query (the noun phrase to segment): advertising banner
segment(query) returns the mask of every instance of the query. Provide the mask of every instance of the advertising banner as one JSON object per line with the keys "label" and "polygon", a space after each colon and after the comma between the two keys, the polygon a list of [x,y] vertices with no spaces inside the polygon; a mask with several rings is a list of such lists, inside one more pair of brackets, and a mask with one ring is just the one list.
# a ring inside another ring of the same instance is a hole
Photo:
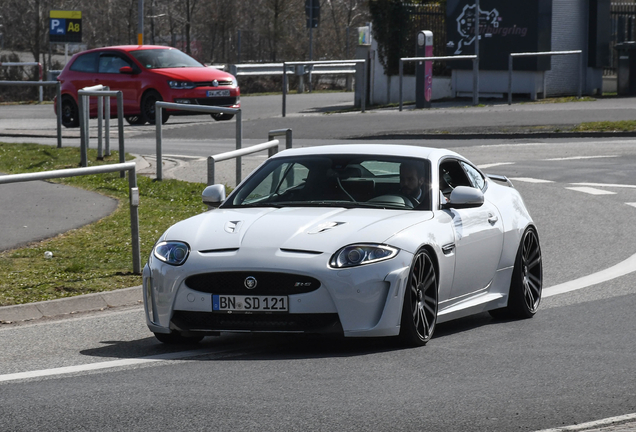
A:
{"label": "advertising banner", "polygon": [[[447,0],[447,45],[446,55],[473,55],[475,51],[475,25],[479,21],[479,30],[480,70],[508,70],[508,55],[513,52],[534,52],[551,50],[552,0],[527,0],[522,2],[506,0],[480,0],[480,9],[477,14],[475,2],[471,0]],[[549,56],[540,58],[523,58],[515,61],[515,70],[526,70],[533,71],[548,70],[550,66]],[[472,69],[471,62],[452,62],[447,66],[458,69]]]}

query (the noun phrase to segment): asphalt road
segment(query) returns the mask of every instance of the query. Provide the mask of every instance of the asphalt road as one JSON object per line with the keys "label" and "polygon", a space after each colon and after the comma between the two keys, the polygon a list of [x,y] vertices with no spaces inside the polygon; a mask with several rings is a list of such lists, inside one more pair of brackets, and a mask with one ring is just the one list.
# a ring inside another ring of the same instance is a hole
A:
{"label": "asphalt road", "polygon": [[[558,140],[528,138],[521,140],[389,140],[393,142],[450,147],[470,158],[487,172],[509,175],[522,194],[538,226],[543,251],[545,295],[540,312],[531,320],[497,323],[484,314],[440,325],[429,345],[418,349],[403,349],[384,339],[342,340],[309,337],[229,335],[205,339],[200,346],[177,349],[161,345],[152,338],[143,321],[143,311],[136,307],[0,327],[0,430],[102,430],[107,431],[156,430],[349,430],[535,431],[636,413],[636,278],[635,265],[624,261],[636,254],[634,217],[636,213],[636,141],[629,139],[592,139]],[[297,114],[298,125],[313,124],[293,128],[299,145],[320,145],[350,137],[365,128],[356,121],[365,115],[324,116]],[[202,125],[184,120],[171,133],[180,134],[178,153],[204,157],[204,148],[189,148],[187,144],[199,142],[198,128],[227,128],[218,124]],[[401,131],[400,115],[412,115],[412,132],[428,116],[416,113],[368,114],[376,120],[366,125],[376,131]],[[152,154],[152,139],[137,131],[128,143]],[[612,268],[602,282],[587,286],[581,278]],[[503,106],[490,117],[495,123],[512,114]],[[212,140],[217,147],[231,149],[232,141],[223,137]],[[439,114],[439,121],[453,116],[458,108]],[[575,290],[558,294],[568,281]],[[324,117],[330,118],[331,127],[324,126]]]}

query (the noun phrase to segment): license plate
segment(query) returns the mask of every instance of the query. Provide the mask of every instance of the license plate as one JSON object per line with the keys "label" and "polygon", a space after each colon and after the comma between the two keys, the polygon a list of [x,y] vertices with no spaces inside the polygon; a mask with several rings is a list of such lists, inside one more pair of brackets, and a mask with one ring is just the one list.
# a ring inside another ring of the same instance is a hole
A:
{"label": "license plate", "polygon": [[230,96],[230,90],[208,90],[207,93],[207,97],[226,97]]}
{"label": "license plate", "polygon": [[288,312],[288,296],[248,296],[226,295],[213,295],[212,307],[213,311],[226,312]]}

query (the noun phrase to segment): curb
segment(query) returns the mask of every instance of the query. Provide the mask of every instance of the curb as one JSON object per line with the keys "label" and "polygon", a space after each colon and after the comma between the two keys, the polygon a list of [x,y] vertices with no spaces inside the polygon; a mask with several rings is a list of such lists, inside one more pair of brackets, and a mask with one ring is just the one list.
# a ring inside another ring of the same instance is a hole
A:
{"label": "curb", "polygon": [[0,307],[0,324],[6,324],[18,321],[27,321],[81,312],[96,311],[115,307],[139,305],[143,302],[142,286],[136,286],[117,290],[90,294],[54,300],[17,305]]}
{"label": "curb", "polygon": [[404,134],[394,133],[380,134],[364,136],[354,136],[346,138],[352,140],[452,140],[493,139],[535,139],[600,138],[631,138],[636,137],[636,131],[630,132],[528,132],[524,133],[516,132],[509,133],[505,132],[465,133],[458,132],[442,133],[402,133]]}

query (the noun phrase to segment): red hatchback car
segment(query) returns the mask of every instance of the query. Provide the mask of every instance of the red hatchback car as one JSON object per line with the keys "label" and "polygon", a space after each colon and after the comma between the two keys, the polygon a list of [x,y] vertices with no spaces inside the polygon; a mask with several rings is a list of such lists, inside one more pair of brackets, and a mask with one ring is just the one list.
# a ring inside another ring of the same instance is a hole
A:
{"label": "red hatchback car", "polygon": [[[129,124],[155,123],[155,101],[237,108],[240,108],[240,91],[235,77],[228,73],[202,64],[178,49],[162,46],[136,45],[134,46],[117,46],[94,49],[75,54],[64,68],[58,78],[61,83],[62,103],[62,121],[65,127],[75,127],[79,125],[78,101],[77,92],[83,88],[101,84],[115,91],[119,90],[123,91],[124,115]],[[165,122],[171,114],[194,114],[191,112],[170,110],[162,112],[162,121]],[[91,117],[97,117],[97,98],[91,97]],[[230,114],[210,114],[216,120],[229,120],[234,116]],[[111,97],[111,117],[117,117],[116,98]]]}

